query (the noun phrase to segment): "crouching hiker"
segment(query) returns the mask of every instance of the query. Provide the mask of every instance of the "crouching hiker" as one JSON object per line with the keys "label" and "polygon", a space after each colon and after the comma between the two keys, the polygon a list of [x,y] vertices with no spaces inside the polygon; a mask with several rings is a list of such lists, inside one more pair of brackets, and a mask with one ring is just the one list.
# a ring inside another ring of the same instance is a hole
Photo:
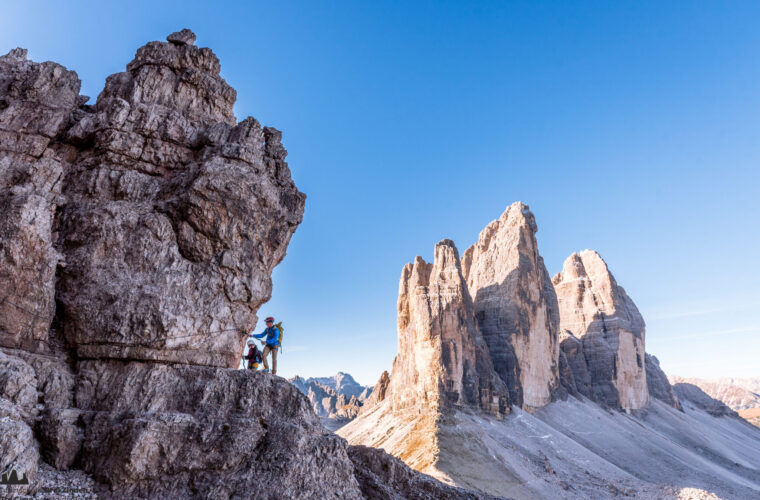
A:
{"label": "crouching hiker", "polygon": [[274,326],[274,317],[267,317],[265,320],[266,326],[265,330],[259,334],[253,335],[254,338],[260,339],[266,336],[266,338],[261,344],[265,346],[262,353],[264,368],[264,372],[268,373],[270,371],[267,359],[268,354],[271,352],[272,356],[272,368],[271,373],[276,376],[277,368],[277,352],[280,345],[281,333],[277,326]]}
{"label": "crouching hiker", "polygon": [[250,339],[247,343],[249,350],[247,355],[242,357],[248,361],[247,368],[250,370],[256,371],[259,365],[262,361],[262,355],[256,346],[254,340]]}

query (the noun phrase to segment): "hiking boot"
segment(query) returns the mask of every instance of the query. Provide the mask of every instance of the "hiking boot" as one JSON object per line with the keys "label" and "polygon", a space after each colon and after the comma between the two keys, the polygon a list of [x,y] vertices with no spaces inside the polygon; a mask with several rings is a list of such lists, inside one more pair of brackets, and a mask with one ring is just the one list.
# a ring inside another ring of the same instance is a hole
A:
{"label": "hiking boot", "polygon": [[270,373],[270,369],[266,368],[262,370],[264,373]]}

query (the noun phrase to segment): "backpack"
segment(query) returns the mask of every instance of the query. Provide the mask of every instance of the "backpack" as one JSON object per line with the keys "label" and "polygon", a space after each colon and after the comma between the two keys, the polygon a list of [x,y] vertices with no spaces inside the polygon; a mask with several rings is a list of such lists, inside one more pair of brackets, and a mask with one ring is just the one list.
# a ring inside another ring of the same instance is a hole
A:
{"label": "backpack", "polygon": [[280,354],[282,351],[282,343],[284,331],[284,329],[282,325],[282,322],[280,322],[275,325],[279,332],[279,336],[278,341]]}

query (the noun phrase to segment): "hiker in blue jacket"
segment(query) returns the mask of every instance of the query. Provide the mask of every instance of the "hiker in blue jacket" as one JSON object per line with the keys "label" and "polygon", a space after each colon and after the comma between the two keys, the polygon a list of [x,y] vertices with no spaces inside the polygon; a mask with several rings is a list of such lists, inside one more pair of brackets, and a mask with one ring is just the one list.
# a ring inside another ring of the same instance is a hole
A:
{"label": "hiker in blue jacket", "polygon": [[278,329],[274,324],[274,317],[268,317],[265,319],[266,327],[262,333],[253,335],[252,336],[261,340],[265,335],[267,339],[261,342],[265,346],[262,353],[265,374],[270,372],[267,360],[267,356],[271,351],[272,357],[272,368],[271,373],[276,376],[277,368],[277,351],[279,347],[279,343],[280,333]]}

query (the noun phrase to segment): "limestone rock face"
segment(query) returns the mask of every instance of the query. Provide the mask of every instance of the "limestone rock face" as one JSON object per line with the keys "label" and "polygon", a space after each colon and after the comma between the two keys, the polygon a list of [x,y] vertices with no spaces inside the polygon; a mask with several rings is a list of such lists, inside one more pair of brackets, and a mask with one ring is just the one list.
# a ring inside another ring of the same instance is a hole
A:
{"label": "limestone rock face", "polygon": [[[98,480],[115,486],[127,496],[156,497],[203,497],[228,498],[242,491],[276,491],[284,498],[319,496],[321,491],[330,491],[345,497],[357,496],[357,488],[345,443],[322,428],[306,399],[286,381],[261,373],[191,366],[179,367],[141,363],[83,362],[81,368],[82,380],[77,389],[77,400],[88,415],[82,459],[83,468]],[[111,451],[105,459],[102,452],[104,448]]]}
{"label": "limestone rock face", "polygon": [[220,63],[210,49],[185,44],[152,42],[139,49],[125,72],[110,76],[95,106],[68,131],[67,138],[81,148],[72,164],[64,192],[69,200],[60,217],[61,249],[67,261],[58,288],[66,337],[82,357],[156,360],[229,367],[236,367],[244,339],[240,332],[255,325],[257,308],[271,296],[271,271],[283,259],[289,239],[303,216],[304,198],[292,182],[278,131],[264,127],[251,117],[236,124],[233,109],[236,93],[219,75]]}
{"label": "limestone rock face", "polygon": [[478,241],[466,250],[462,259],[462,270],[472,297],[478,325],[487,344],[496,371],[508,386],[512,403],[528,409],[539,408],[551,402],[559,386],[559,344],[557,336],[559,320],[556,297],[550,278],[538,250],[535,235],[537,228],[534,217],[528,206],[517,201],[506,209],[500,218],[492,222],[481,231]]}
{"label": "limestone rock face", "polygon": [[572,254],[565,262],[562,271],[553,278],[560,311],[560,327],[563,332],[562,348],[574,373],[579,392],[606,406],[633,410],[642,408],[648,403],[645,356],[645,329],[644,320],[633,302],[617,283],[599,254],[589,250]]}
{"label": "limestone rock face", "polygon": [[413,263],[405,265],[400,279],[398,305],[398,349],[385,398],[390,397],[394,412],[422,404],[433,414],[446,407],[459,405],[479,408],[495,415],[502,415],[509,412],[508,392],[504,383],[496,375],[484,340],[476,324],[472,302],[463,277],[458,252],[452,240],[444,240],[435,245],[434,262],[428,265],[419,255]]}
{"label": "limestone rock face", "polygon": [[349,399],[352,397],[362,400],[366,400],[373,388],[359,384],[349,373],[338,372],[337,374],[331,377],[317,377],[308,379],[330,388],[340,395],[344,395]]}
{"label": "limestone rock face", "polygon": [[667,376],[660,367],[659,360],[654,356],[646,353],[646,370],[648,391],[651,397],[654,397],[662,401],[679,410],[683,410],[678,398],[671,385]]}
{"label": "limestone rock face", "polygon": [[64,169],[55,139],[67,125],[78,103],[80,84],[76,74],[53,62],[37,63],[26,60],[26,50],[15,49],[0,58],[0,211],[3,215],[0,221],[0,346],[42,352],[47,349],[49,329],[55,309],[55,272],[60,256],[53,245],[54,217],[56,209],[63,201],[61,194]]}
{"label": "limestone rock face", "polygon": [[385,400],[390,382],[390,375],[386,369],[381,375],[378,381],[373,388],[372,392],[368,399],[364,402],[364,406],[368,408],[372,407]]}
{"label": "limestone rock face", "polygon": [[[229,369],[238,363],[245,334],[255,324],[257,308],[271,297],[271,270],[284,258],[289,239],[302,219],[305,197],[292,182],[280,133],[249,118],[237,123],[233,110],[236,93],[219,75],[220,63],[210,49],[194,47],[195,34],[186,29],[140,48],[124,72],[110,76],[94,107],[85,104],[76,74],[54,63],[27,62],[25,50],[15,49],[0,59],[0,417],[0,471],[14,467],[30,479],[30,488],[0,489],[3,496],[82,490],[82,499],[96,492],[107,498],[238,498],[254,492],[273,498],[363,498],[357,477],[368,477],[363,460],[353,463],[347,443],[322,427],[307,400],[289,382],[273,376]],[[384,471],[371,475],[393,499],[402,496],[408,485]],[[432,499],[451,489],[402,467],[393,471],[425,486]]]}

